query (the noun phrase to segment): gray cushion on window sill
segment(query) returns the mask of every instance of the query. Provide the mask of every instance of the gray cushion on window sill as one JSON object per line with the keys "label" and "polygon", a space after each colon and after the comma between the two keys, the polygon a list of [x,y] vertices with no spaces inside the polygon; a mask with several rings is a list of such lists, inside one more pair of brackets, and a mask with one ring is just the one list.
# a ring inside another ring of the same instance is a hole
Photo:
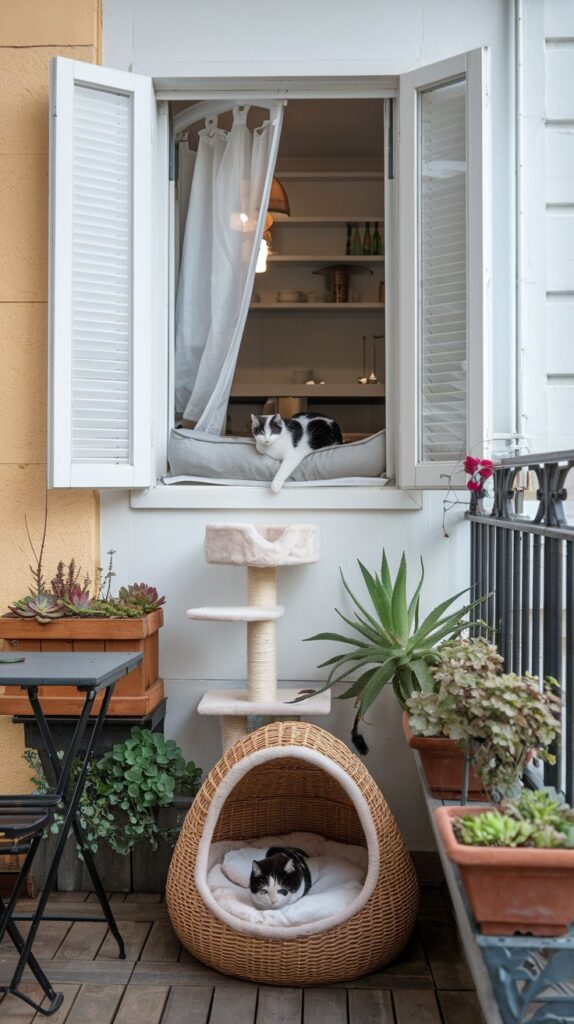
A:
{"label": "gray cushion on window sill", "polygon": [[[171,433],[168,446],[169,477],[195,477],[270,482],[279,467],[278,461],[256,451],[255,443],[251,438],[218,436],[185,429],[173,429]],[[289,479],[308,482],[351,477],[380,478],[385,474],[386,461],[385,430],[366,438],[343,445],[337,445],[314,452],[304,458]]]}

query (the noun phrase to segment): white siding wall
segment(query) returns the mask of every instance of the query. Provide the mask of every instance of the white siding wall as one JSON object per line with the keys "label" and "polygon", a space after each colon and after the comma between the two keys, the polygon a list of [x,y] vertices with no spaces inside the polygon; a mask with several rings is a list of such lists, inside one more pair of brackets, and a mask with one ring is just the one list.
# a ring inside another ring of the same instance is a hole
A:
{"label": "white siding wall", "polygon": [[524,242],[522,340],[524,368],[524,399],[525,431],[535,451],[567,449],[574,444],[574,4],[569,0],[526,0],[524,11],[524,140],[523,215]]}
{"label": "white siding wall", "polygon": [[[291,0],[284,18],[256,0],[192,3],[179,0],[104,0],[103,63],[122,68],[184,75],[221,76],[394,74],[483,45],[492,47],[494,241],[493,270],[496,430],[508,432],[514,429],[513,325],[514,281],[513,212],[513,5],[505,0],[467,0],[462,11],[459,0],[401,0],[394,3]],[[200,718],[194,712],[201,692],[216,680],[241,678],[245,646],[240,627],[191,624],[184,617],[189,605],[240,601],[245,587],[243,571],[205,565],[201,548],[207,521],[314,522],[321,527],[322,559],[317,566],[280,572],[280,599],[288,611],[279,626],[279,678],[309,680],[322,677],[314,667],[327,656],[326,645],[302,645],[301,638],[336,624],[332,606],[345,607],[338,566],[358,585],[355,558],[376,566],[384,544],[395,567],[405,548],[414,579],[420,554],[425,558],[427,608],[468,583],[468,533],[456,509],[451,539],[444,539],[441,531],[442,495],[425,495],[421,511],[387,511],[239,512],[131,509],[127,493],[102,495],[102,551],[117,548],[119,579],[147,579],[166,593],[168,601],[161,664],[169,698],[167,730],[207,769],[219,755],[217,724]],[[372,750],[366,762],[383,789],[411,847],[423,850],[432,843],[410,754],[401,736],[398,709],[388,694],[369,717],[374,726],[367,731]],[[326,725],[347,740],[353,709],[341,701]]]}

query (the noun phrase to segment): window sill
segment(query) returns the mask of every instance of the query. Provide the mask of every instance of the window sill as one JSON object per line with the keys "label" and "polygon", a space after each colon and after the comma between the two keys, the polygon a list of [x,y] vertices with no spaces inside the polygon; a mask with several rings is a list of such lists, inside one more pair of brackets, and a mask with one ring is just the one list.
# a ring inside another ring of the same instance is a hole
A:
{"label": "window sill", "polygon": [[206,509],[323,510],[418,510],[422,508],[422,493],[418,491],[407,491],[393,485],[382,486],[375,483],[370,486],[325,486],[285,487],[278,495],[274,495],[267,485],[255,486],[224,486],[197,484],[175,485],[160,484],[141,491],[131,491],[130,500],[132,509]]}

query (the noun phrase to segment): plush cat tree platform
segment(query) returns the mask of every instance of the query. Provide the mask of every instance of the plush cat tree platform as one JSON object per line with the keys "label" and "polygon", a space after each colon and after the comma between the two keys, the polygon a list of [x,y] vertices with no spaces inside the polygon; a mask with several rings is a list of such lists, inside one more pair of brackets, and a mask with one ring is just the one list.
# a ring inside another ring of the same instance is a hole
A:
{"label": "plush cat tree platform", "polygon": [[[188,618],[203,621],[227,621],[244,622],[247,627],[247,687],[246,691],[230,690],[216,690],[204,695],[198,707],[199,714],[222,717],[222,738],[224,750],[247,734],[247,717],[252,714],[279,717],[294,717],[294,707],[288,703],[301,691],[294,689],[278,690],[276,662],[276,622],[284,613],[284,608],[277,604],[277,568],[316,563],[319,559],[319,532],[317,527],[309,525],[269,526],[255,526],[251,524],[213,524],[207,526],[204,547],[206,561],[211,564],[239,566],[247,569],[247,605],[241,606],[191,608],[187,612]],[[318,696],[311,696],[305,703],[306,715],[328,714],[330,710],[330,691]]]}

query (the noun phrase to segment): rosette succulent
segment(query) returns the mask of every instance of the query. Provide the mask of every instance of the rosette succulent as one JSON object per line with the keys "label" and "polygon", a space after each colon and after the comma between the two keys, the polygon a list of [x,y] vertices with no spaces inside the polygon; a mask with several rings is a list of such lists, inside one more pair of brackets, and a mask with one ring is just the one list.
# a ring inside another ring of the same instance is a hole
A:
{"label": "rosette succulent", "polygon": [[157,589],[142,582],[132,584],[127,587],[121,587],[118,595],[120,603],[129,606],[136,606],[146,612],[150,612],[157,609],[165,603],[165,597],[158,595]]}
{"label": "rosette succulent", "polygon": [[34,596],[28,596],[17,601],[9,606],[11,611],[22,618],[33,619],[40,623],[48,623],[54,620],[61,618],[65,615],[65,610],[58,599],[53,594],[39,594]]}
{"label": "rosette succulent", "polygon": [[518,800],[504,802],[499,809],[489,811],[476,815],[463,816],[457,819],[454,827],[457,838],[463,845],[507,847],[535,847],[541,849],[574,848],[574,811],[555,790],[550,787],[535,791],[524,790]]}

